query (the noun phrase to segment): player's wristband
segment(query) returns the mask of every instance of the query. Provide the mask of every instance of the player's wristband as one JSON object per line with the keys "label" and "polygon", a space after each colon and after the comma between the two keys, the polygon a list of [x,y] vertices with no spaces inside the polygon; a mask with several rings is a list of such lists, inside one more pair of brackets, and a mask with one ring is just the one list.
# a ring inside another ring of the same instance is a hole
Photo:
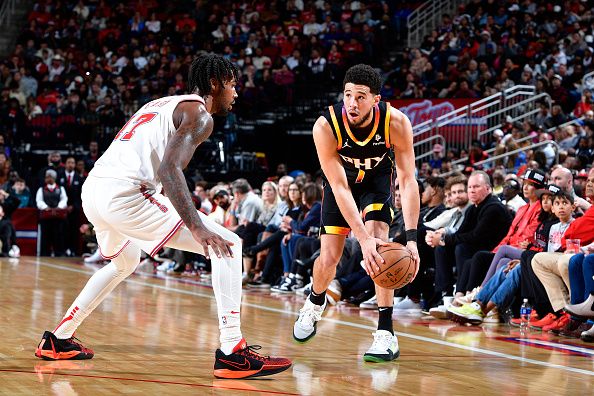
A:
{"label": "player's wristband", "polygon": [[406,241],[408,242],[412,241],[413,242],[417,242],[417,229],[411,229],[405,231],[406,235]]}

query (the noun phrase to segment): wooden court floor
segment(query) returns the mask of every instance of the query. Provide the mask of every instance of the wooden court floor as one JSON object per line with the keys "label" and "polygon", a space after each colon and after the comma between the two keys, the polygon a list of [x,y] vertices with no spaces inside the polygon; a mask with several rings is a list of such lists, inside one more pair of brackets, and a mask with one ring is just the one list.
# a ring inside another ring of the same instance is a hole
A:
{"label": "wooden court floor", "polygon": [[318,334],[309,344],[299,345],[292,341],[292,326],[302,302],[297,296],[274,296],[262,291],[244,292],[242,312],[243,333],[250,344],[262,344],[264,353],[291,357],[294,363],[293,367],[279,375],[253,380],[216,380],[212,375],[214,352],[218,344],[218,328],[215,315],[215,301],[210,288],[193,278],[159,276],[140,270],[116,289],[78,330],[77,336],[97,354],[92,360],[51,362],[39,360],[32,355],[43,331],[54,327],[92,273],[100,267],[93,265],[83,265],[78,259],[25,258],[0,260],[0,328],[3,338],[0,344],[0,395],[103,395],[107,394],[154,395],[208,394],[221,395],[375,395],[594,395],[594,345],[537,333],[522,337],[517,330],[501,325],[487,325],[469,328],[449,322],[418,318],[402,318],[395,322],[402,355],[397,361],[383,364],[365,364],[360,357],[370,345],[376,313],[346,306],[330,307],[318,327]]}

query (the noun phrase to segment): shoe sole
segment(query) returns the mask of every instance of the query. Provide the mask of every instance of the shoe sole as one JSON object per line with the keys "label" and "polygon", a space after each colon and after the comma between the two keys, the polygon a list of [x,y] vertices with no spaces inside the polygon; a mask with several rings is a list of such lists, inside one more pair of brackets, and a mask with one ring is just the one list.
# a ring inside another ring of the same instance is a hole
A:
{"label": "shoe sole", "polygon": [[593,319],[594,317],[594,316],[588,316],[574,312],[573,311],[566,308],[565,307],[564,311],[569,314],[576,317],[576,318],[585,319]]}
{"label": "shoe sole", "polygon": [[77,351],[76,350],[76,354],[72,355],[72,352],[64,352],[54,353],[53,351],[45,350],[40,351],[38,349],[35,353],[35,356],[43,360],[49,361],[70,360],[86,360],[91,359],[94,355],[89,356],[81,352]]}
{"label": "shoe sole", "polygon": [[292,366],[292,364],[288,364],[290,365],[280,367],[273,369],[267,369],[255,370],[243,371],[223,369],[218,370],[214,370],[214,377],[221,379],[241,379],[259,377],[273,375],[281,372],[286,370]]}
{"label": "shoe sole", "polygon": [[410,314],[408,315],[415,314],[420,314],[422,310],[421,308],[416,309],[416,308],[414,309],[395,309],[394,308],[393,313],[398,314],[405,314],[403,315]]}
{"label": "shoe sole", "polygon": [[293,338],[297,343],[301,344],[305,344],[315,336],[317,331],[317,324],[318,323],[314,324],[314,331],[307,337],[303,339],[300,339],[295,336],[295,333],[293,333]]}
{"label": "shoe sole", "polygon": [[582,341],[591,343],[594,342],[594,335],[590,335],[586,336],[583,335],[580,337]]}
{"label": "shoe sole", "polygon": [[395,360],[399,357],[401,351],[397,351],[396,355],[395,353],[392,359],[386,359],[379,357],[371,355],[364,355],[363,357],[364,362],[379,363],[389,362]]}
{"label": "shoe sole", "polygon": [[462,316],[458,314],[451,312],[453,316],[457,319],[459,323],[468,323],[474,326],[480,325],[484,322],[482,318],[479,318],[475,316],[469,317]]}
{"label": "shoe sole", "polygon": [[429,311],[428,315],[429,315],[437,319],[447,319],[451,318],[452,314],[448,311],[447,310],[445,311]]}

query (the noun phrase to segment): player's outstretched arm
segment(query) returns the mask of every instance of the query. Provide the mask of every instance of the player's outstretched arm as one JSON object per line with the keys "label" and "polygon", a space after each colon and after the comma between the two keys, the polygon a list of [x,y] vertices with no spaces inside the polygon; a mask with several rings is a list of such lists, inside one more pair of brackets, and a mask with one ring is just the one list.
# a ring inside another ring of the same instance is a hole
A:
{"label": "player's outstretched arm", "polygon": [[[419,218],[420,204],[419,190],[415,175],[415,156],[413,146],[413,135],[412,126],[407,116],[398,110],[393,108],[391,109],[390,134],[390,139],[393,144],[396,165],[396,169],[401,195],[403,216],[406,230],[412,230],[417,228],[417,223]],[[416,243],[410,242],[406,244],[412,252],[414,257],[418,262],[418,253]]]}
{"label": "player's outstretched arm", "polygon": [[360,244],[362,249],[365,266],[368,273],[380,272],[378,264],[384,261],[378,253],[375,246],[385,244],[384,242],[372,236],[367,232],[358,210],[350,188],[347,181],[346,175],[336,148],[336,140],[327,121],[324,117],[319,117],[313,128],[313,135],[318,157],[323,171],[331,186],[337,203],[341,213],[349,225]]}
{"label": "player's outstretched arm", "polygon": [[209,137],[213,129],[213,121],[211,116],[204,107],[194,102],[180,102],[173,114],[174,121],[178,126],[176,131],[172,136],[166,147],[163,160],[157,173],[167,195],[176,210],[197,241],[202,245],[207,258],[209,254],[208,246],[212,247],[216,255],[221,258],[221,253],[232,257],[231,249],[232,243],[225,240],[217,234],[210,231],[203,224],[195,208],[182,171],[187,167],[198,146]]}

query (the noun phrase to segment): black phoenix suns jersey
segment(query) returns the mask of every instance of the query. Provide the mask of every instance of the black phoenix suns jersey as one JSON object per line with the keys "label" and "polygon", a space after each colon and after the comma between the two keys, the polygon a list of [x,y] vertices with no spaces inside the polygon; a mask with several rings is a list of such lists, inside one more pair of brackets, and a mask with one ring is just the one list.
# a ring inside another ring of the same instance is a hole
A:
{"label": "black phoenix suns jersey", "polygon": [[382,101],[372,108],[373,120],[366,128],[356,129],[349,127],[346,111],[342,103],[329,106],[328,110],[323,115],[329,123],[337,142],[337,149],[347,176],[349,183],[361,183],[364,179],[379,173],[390,172],[393,165],[391,145],[389,133],[390,127],[390,104]]}

